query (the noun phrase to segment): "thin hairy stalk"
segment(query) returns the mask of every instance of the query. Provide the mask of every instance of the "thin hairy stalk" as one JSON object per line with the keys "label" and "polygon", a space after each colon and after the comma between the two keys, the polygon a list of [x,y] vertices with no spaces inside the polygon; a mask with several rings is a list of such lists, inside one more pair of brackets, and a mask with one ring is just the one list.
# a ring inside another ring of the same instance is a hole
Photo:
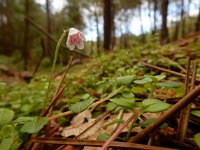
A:
{"label": "thin hairy stalk", "polygon": [[51,70],[49,82],[48,87],[46,93],[46,95],[44,103],[44,107],[46,107],[48,100],[48,96],[49,94],[52,81],[53,73],[54,73],[57,60],[58,54],[59,49],[62,41],[68,32],[70,30],[64,30],[64,31],[60,38],[59,39],[58,43],[57,43],[55,52],[54,57],[53,64]]}

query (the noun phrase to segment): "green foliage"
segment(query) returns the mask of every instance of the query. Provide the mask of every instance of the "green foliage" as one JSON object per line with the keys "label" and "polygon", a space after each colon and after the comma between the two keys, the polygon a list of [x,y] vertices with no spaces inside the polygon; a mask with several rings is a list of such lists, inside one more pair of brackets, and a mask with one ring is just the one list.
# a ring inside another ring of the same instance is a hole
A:
{"label": "green foliage", "polygon": [[48,120],[48,119],[44,117],[42,118],[36,119],[32,121],[30,121],[24,124],[21,129],[20,131],[22,132],[31,133],[35,133],[42,129],[45,124],[46,126],[46,124]]}
{"label": "green foliage", "polygon": [[114,99],[110,99],[110,101],[118,105],[119,106],[130,109],[132,110],[134,106],[135,102],[135,98],[112,98]]}
{"label": "green foliage", "polygon": [[71,112],[72,111],[74,113],[79,113],[83,111],[89,107],[94,101],[95,99],[89,96],[91,95],[88,94],[86,94],[82,97],[83,101],[75,103],[76,104],[72,104],[69,108]]}
{"label": "green foliage", "polygon": [[198,134],[195,134],[194,139],[195,143],[199,146],[197,147],[200,147],[200,133],[196,133]]}
{"label": "green foliage", "polygon": [[121,76],[123,77],[119,77],[116,79],[118,84],[121,85],[128,85],[134,80],[134,76]]}
{"label": "green foliage", "polygon": [[124,123],[124,120],[120,119],[116,119],[107,124],[103,126],[103,129],[106,130],[110,125],[117,124]]}
{"label": "green foliage", "polygon": [[97,138],[98,141],[104,141],[110,138],[112,136],[110,134],[106,133],[101,133]]}
{"label": "green foliage", "polygon": [[1,133],[0,136],[1,134],[0,141],[0,150],[9,150],[13,142],[14,136],[14,130],[12,126],[10,125],[6,125],[1,129]]}
{"label": "green foliage", "polygon": [[170,106],[171,105],[167,103],[156,99],[146,99],[142,101],[142,107],[143,105],[144,112],[149,112],[153,113],[160,112],[167,110]]}
{"label": "green foliage", "polygon": [[191,111],[192,114],[196,116],[200,117],[200,110],[195,110]]}
{"label": "green foliage", "polygon": [[14,116],[14,111],[7,109],[0,109],[0,127],[7,124],[11,122]]}

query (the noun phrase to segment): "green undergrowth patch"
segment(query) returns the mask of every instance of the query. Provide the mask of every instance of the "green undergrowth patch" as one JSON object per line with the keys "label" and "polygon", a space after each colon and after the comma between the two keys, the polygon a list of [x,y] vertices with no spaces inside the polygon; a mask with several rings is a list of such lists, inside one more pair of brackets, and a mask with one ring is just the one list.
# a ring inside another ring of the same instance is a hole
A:
{"label": "green undergrowth patch", "polygon": [[[83,111],[99,100],[108,96],[113,92],[120,88],[120,90],[113,96],[98,106],[93,111],[93,116],[101,113],[107,111],[111,113],[118,113],[122,108],[126,112],[132,112],[136,109],[140,109],[142,114],[147,112],[152,113],[162,112],[170,108],[172,105],[163,101],[169,98],[180,98],[184,96],[184,79],[181,77],[171,75],[157,70],[153,70],[143,65],[142,62],[145,62],[172,70],[179,72],[182,72],[178,66],[179,64],[185,69],[187,60],[186,53],[174,53],[174,50],[178,49],[177,45],[171,46],[166,46],[156,49],[153,47],[149,47],[144,45],[144,46],[135,47],[130,50],[123,49],[105,54],[103,53],[96,57],[91,58],[88,62],[78,65],[72,66],[64,82],[67,86],[60,97],[53,111],[53,115],[69,110],[76,114]],[[16,147],[26,138],[29,133],[33,134],[38,132],[47,122],[47,118],[37,118],[44,107],[44,99],[48,84],[49,78],[45,75],[35,77],[30,83],[14,83],[10,84],[4,83],[0,83],[0,145],[4,150]],[[53,84],[50,90],[49,99],[53,96],[55,90],[59,83],[61,77],[59,75],[53,82]],[[145,127],[156,119],[156,118],[134,124],[134,126],[140,126]],[[69,124],[70,119],[62,117],[57,120],[60,125]],[[196,54],[199,46],[190,44],[191,51],[189,52]],[[104,126],[106,129],[110,124],[121,123],[125,121],[119,119]],[[111,136],[107,134],[100,135],[99,139],[105,139]],[[197,77],[200,77],[200,66],[197,64]],[[192,62],[198,62],[200,58],[196,57]],[[197,134],[196,138],[198,141],[199,137]],[[164,57],[170,58],[170,61]],[[4,145],[6,140],[7,145]]]}

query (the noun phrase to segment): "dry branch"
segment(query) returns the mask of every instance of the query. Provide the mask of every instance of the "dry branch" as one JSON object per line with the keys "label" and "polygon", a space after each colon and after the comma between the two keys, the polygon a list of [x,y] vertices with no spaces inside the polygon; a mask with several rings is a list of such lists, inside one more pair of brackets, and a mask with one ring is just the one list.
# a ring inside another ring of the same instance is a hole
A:
{"label": "dry branch", "polygon": [[[105,141],[87,140],[82,140],[66,138],[33,138],[32,137],[31,142],[40,143],[49,144],[66,145],[72,145],[83,146],[100,147],[104,144]],[[151,146],[139,144],[132,143],[120,142],[115,142],[115,141],[110,143],[110,147],[117,148],[127,148],[137,150],[172,150],[174,149],[159,147],[155,146]]]}
{"label": "dry branch", "polygon": [[182,109],[186,106],[196,98],[200,95],[200,85],[198,85],[198,86],[183,98],[178,102],[175,104],[170,108],[161,116],[160,117],[160,118],[153,123],[148,126],[135,136],[130,139],[129,142],[136,142],[138,141],[145,136],[149,134],[155,130],[161,125],[165,122],[168,121],[166,120],[173,116]]}

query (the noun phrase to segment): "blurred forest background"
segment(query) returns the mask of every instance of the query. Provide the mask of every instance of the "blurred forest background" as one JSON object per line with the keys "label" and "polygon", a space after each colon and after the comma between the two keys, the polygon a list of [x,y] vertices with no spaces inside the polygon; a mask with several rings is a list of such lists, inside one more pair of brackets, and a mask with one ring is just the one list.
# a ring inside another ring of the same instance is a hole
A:
{"label": "blurred forest background", "polygon": [[[47,65],[51,62],[54,52],[55,45],[63,30],[72,27],[79,29],[85,34],[88,41],[84,53],[88,55],[97,54],[102,51],[106,51],[124,49],[130,48],[138,44],[152,42],[158,42],[161,44],[172,42],[185,37],[200,30],[200,0],[86,0],[72,0],[60,1],[61,5],[57,6],[56,1],[50,0],[0,0],[0,63],[8,61],[14,63],[18,68],[18,70],[37,70],[41,63]],[[63,50],[59,56],[59,60],[65,61],[68,53],[63,45]]]}

